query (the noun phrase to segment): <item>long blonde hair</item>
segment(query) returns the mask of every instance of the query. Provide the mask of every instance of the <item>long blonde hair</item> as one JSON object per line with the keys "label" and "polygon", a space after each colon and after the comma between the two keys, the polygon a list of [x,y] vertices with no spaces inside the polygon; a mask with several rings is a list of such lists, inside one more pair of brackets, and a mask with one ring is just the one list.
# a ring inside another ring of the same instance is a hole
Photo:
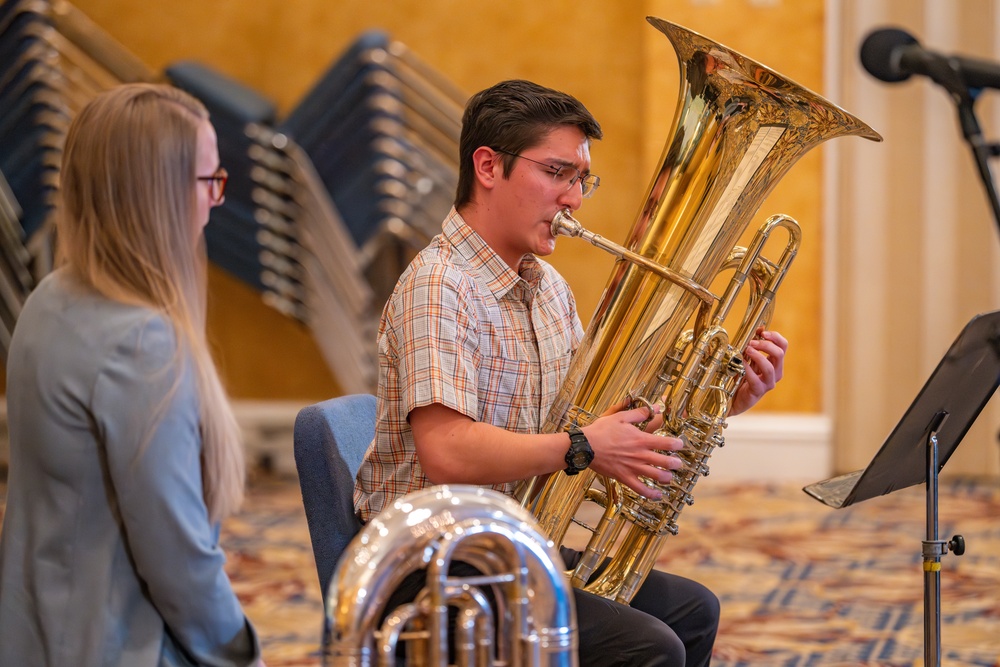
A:
{"label": "long blonde hair", "polygon": [[245,465],[239,429],[210,353],[205,331],[207,264],[201,227],[196,220],[196,166],[198,126],[209,117],[205,107],[190,95],[168,85],[126,84],[101,94],[80,112],[69,128],[63,157],[57,227],[60,258],[79,279],[111,300],[148,306],[162,313],[172,324],[178,344],[176,362],[191,358],[199,394],[203,468],[203,491],[210,518],[215,522],[234,512],[243,500]]}

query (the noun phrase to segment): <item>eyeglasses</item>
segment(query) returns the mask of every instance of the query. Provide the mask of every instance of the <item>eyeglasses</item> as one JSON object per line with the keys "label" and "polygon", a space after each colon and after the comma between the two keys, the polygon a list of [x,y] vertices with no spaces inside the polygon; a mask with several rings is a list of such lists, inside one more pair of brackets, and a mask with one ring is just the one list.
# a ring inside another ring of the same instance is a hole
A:
{"label": "eyeglasses", "polygon": [[228,171],[224,168],[219,168],[212,176],[200,176],[196,177],[198,181],[205,181],[209,182],[209,193],[213,203],[218,204],[223,201],[225,191],[228,180]]}
{"label": "eyeglasses", "polygon": [[593,174],[584,174],[574,167],[569,165],[556,166],[528,158],[521,155],[493,148],[495,152],[523,159],[546,168],[552,174],[554,182],[568,190],[578,182],[581,184],[582,196],[587,199],[594,194],[600,183],[600,177]]}

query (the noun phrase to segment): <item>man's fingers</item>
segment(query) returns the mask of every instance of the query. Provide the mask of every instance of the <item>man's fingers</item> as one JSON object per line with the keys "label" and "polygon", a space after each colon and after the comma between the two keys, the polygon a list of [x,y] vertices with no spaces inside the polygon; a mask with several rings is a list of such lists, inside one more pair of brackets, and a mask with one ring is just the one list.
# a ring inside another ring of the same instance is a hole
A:
{"label": "man's fingers", "polygon": [[621,480],[631,489],[640,495],[651,500],[658,500],[662,498],[662,494],[659,490],[647,485],[641,478],[635,478],[634,481],[629,481]]}
{"label": "man's fingers", "polygon": [[[634,484],[626,484],[632,489],[645,497],[656,500],[662,498],[662,492],[651,484],[655,483],[664,486],[669,485],[673,480],[673,474],[671,470],[665,469],[655,466],[651,466],[644,474],[637,477]],[[671,463],[671,468],[675,469],[683,466],[683,463],[673,457],[669,457],[678,463],[677,464]]]}

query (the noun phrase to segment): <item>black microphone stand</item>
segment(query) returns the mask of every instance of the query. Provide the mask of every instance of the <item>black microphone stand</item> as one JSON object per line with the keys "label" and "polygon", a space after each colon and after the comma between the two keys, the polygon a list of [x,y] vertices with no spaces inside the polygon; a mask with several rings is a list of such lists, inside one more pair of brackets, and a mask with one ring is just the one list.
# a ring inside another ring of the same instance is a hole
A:
{"label": "black microphone stand", "polygon": [[973,108],[975,97],[970,93],[967,100],[960,102],[957,109],[963,134],[972,151],[982,181],[986,190],[992,209],[995,222],[1000,230],[1000,203],[988,160],[992,157],[1000,156],[1000,146],[996,143],[987,143],[984,139]]}
{"label": "black microphone stand", "polygon": [[957,65],[949,59],[935,61],[930,65],[936,70],[932,78],[945,88],[956,104],[959,123],[963,136],[970,147],[991,206],[995,223],[1000,231],[1000,202],[988,158],[1000,156],[1000,143],[986,143],[973,106],[982,90],[968,87]]}

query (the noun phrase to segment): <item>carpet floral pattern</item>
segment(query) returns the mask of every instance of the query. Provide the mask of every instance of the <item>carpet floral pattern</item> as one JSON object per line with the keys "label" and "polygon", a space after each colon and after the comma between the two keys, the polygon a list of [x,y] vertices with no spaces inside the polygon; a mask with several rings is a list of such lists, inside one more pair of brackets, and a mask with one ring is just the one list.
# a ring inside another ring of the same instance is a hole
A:
{"label": "carpet floral pattern", "polygon": [[[789,667],[874,665],[898,666],[923,664],[923,570],[922,543],[926,534],[925,487],[913,487],[836,511],[809,498],[799,488],[784,486],[712,486],[706,479],[704,495],[680,517],[681,534],[668,540],[661,554],[658,566],[702,581],[720,595],[724,612],[712,664],[718,666],[771,665]],[[956,482],[942,486],[939,521],[941,540],[960,532],[967,541],[967,552],[961,557],[950,554],[941,559],[942,664],[993,667],[1000,663],[1000,489],[996,484]]]}
{"label": "carpet floral pattern", "polygon": [[[680,535],[666,539],[657,566],[702,581],[719,595],[723,604],[722,624],[713,659],[714,667],[774,666],[779,667],[911,666],[923,664],[923,579],[921,545],[925,537],[924,487],[914,487],[836,511],[809,498],[797,485],[713,483],[709,478],[696,489],[696,503],[680,515]],[[258,629],[268,667],[318,665],[322,603],[297,483],[294,479],[258,478],[252,485],[244,509],[224,525],[223,542],[228,555],[227,567],[247,613]],[[942,664],[958,667],[1000,667],[1000,483],[944,480],[940,497],[940,537],[946,540],[956,533],[964,535],[968,547],[964,556],[945,555],[941,569]]]}

